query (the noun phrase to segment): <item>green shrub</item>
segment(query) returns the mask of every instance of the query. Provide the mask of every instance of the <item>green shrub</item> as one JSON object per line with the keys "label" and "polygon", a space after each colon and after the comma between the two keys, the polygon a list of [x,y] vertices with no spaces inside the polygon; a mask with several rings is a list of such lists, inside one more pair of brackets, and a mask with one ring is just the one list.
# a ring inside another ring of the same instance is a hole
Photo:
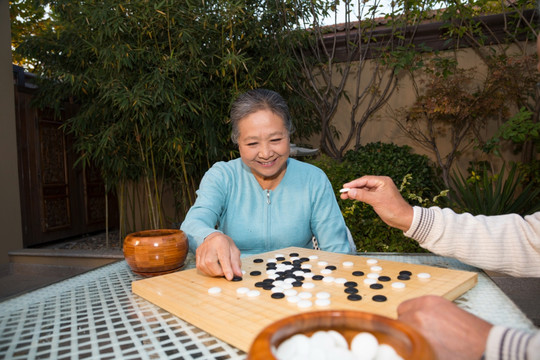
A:
{"label": "green shrub", "polygon": [[413,205],[430,206],[436,204],[441,185],[434,168],[427,157],[412,153],[410,147],[378,142],[362,146],[357,150],[347,152],[341,163],[324,156],[317,160],[311,162],[325,171],[331,182],[346,222],[355,240],[359,252],[425,252],[415,241],[405,237],[402,231],[390,227],[383,222],[374,211],[371,206],[360,202],[339,199],[339,190],[343,184],[364,175],[383,175],[391,177],[400,190],[405,199]]}
{"label": "green shrub", "polygon": [[481,164],[478,164],[471,169],[467,179],[461,173],[453,175],[452,179],[454,186],[452,200],[455,210],[463,212],[468,212],[474,215],[498,215],[512,213],[523,215],[527,215],[540,210],[540,203],[534,199],[539,199],[540,193],[540,188],[531,182],[523,187],[523,174],[519,169],[517,164],[513,163],[506,176],[505,166],[504,164],[499,174],[492,174],[489,167]]}

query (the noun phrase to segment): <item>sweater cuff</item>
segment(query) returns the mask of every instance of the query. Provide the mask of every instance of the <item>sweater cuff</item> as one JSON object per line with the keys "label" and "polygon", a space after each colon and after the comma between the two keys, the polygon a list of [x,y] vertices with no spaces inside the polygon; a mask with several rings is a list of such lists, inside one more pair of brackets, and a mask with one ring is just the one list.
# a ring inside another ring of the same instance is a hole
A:
{"label": "sweater cuff", "polygon": [[526,359],[527,347],[534,334],[522,330],[514,329],[498,325],[491,328],[486,344],[485,355],[485,360],[503,360]]}
{"label": "sweater cuff", "polygon": [[413,206],[413,220],[411,225],[408,231],[404,232],[404,235],[413,239],[417,241],[421,244],[425,241],[431,230],[435,217],[435,213],[432,209],[424,208],[417,206]]}

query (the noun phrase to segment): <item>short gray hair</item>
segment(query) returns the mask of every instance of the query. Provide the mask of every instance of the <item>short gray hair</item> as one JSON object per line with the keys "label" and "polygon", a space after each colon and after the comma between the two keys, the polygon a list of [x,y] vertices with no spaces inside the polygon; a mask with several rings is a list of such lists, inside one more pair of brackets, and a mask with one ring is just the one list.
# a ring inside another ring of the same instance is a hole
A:
{"label": "short gray hair", "polygon": [[240,120],[251,114],[261,110],[268,110],[281,117],[290,136],[294,131],[294,126],[292,123],[288,107],[285,101],[281,95],[274,91],[266,89],[253,89],[239,95],[232,105],[230,113],[230,119],[232,128],[231,139],[237,145],[239,135],[238,124]]}

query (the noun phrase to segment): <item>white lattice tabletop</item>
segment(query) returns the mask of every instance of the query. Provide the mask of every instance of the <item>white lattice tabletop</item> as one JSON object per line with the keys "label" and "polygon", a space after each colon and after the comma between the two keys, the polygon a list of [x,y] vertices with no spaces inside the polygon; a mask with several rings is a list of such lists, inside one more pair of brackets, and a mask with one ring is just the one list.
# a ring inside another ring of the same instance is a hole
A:
{"label": "white lattice tabletop", "polygon": [[[131,272],[125,261],[121,261],[0,303],[0,358],[5,359],[176,359],[245,359],[245,353],[214,337],[139,297],[131,293],[131,282],[142,278]],[[452,259],[431,255],[375,254],[363,254],[389,260],[479,272],[478,283],[475,287],[456,300],[457,304],[474,314],[496,324],[504,324],[518,328],[533,329],[533,325],[505,294],[481,271]],[[193,268],[193,260],[191,256],[186,268]]]}

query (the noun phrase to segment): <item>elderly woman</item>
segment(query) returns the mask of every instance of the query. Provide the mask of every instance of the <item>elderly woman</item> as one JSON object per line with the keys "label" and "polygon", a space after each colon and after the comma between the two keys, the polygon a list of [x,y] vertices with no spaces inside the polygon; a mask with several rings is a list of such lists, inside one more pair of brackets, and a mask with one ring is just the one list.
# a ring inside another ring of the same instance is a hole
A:
{"label": "elderly woman", "polygon": [[218,162],[209,169],[201,181],[196,201],[187,214],[180,228],[187,234],[191,251],[196,249],[196,263],[199,270],[211,276],[224,276],[230,280],[235,276],[242,276],[240,254],[255,254],[291,246],[313,248],[312,239],[315,235],[321,250],[346,253],[354,251],[354,244],[349,240],[348,232],[330,183],[323,171],[312,165],[289,158],[290,146],[290,135],[293,129],[287,105],[278,93],[264,89],[257,89],[241,94],[232,105],[230,117],[232,126],[232,140],[238,145],[240,158],[226,162]]}

